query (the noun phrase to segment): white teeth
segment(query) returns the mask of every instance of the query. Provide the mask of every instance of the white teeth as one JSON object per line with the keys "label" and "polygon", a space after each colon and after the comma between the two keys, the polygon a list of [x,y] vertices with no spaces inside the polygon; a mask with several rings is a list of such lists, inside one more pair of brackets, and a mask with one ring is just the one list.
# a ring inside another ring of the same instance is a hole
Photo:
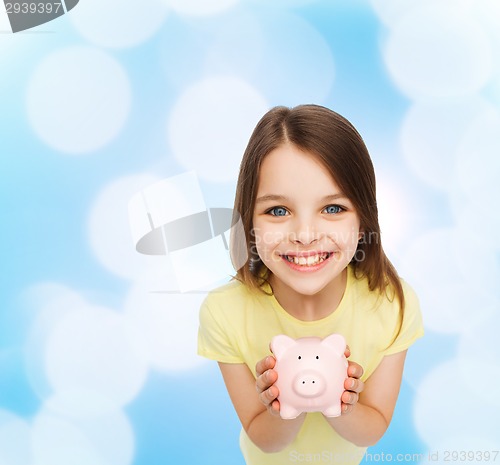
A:
{"label": "white teeth", "polygon": [[324,254],[319,254],[306,257],[302,256],[295,256],[285,255],[285,257],[288,261],[297,265],[306,266],[312,266],[322,262],[331,255],[328,253],[322,253]]}

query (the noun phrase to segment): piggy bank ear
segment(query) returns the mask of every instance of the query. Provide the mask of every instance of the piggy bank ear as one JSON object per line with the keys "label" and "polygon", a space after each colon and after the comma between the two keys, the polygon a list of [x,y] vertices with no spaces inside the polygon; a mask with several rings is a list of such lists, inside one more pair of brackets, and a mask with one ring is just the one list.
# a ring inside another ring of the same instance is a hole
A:
{"label": "piggy bank ear", "polygon": [[343,355],[345,351],[346,346],[346,342],[344,337],[340,334],[333,334],[328,336],[322,340],[321,344],[333,349],[333,351],[339,355]]}
{"label": "piggy bank ear", "polygon": [[278,335],[272,338],[271,345],[271,350],[275,356],[279,357],[287,350],[291,347],[296,344],[296,341],[292,338],[285,335]]}

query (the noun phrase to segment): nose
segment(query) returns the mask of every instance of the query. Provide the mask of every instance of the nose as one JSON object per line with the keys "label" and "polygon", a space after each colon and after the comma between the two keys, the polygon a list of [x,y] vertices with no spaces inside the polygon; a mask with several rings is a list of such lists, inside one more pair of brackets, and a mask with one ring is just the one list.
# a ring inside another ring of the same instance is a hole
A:
{"label": "nose", "polygon": [[326,389],[326,380],[320,373],[313,370],[308,370],[298,374],[294,380],[293,385],[293,389],[296,394],[302,397],[314,397],[322,395]]}
{"label": "nose", "polygon": [[294,244],[298,244],[306,246],[318,241],[319,237],[318,233],[313,221],[305,219],[297,219],[293,230],[291,233],[291,240]]}

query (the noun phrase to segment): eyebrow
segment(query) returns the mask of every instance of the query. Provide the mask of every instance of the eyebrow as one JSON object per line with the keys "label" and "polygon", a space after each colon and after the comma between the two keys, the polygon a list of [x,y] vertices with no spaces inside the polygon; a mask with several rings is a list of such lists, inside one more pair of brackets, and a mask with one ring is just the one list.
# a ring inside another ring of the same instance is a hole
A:
{"label": "eyebrow", "polygon": [[[256,199],[256,203],[261,203],[269,201],[277,201],[281,202],[290,200],[286,196],[273,194],[267,194],[262,196],[261,196]],[[327,195],[321,199],[322,202],[335,201],[333,200],[343,199],[348,200],[347,196],[342,193],[335,193],[337,194]]]}

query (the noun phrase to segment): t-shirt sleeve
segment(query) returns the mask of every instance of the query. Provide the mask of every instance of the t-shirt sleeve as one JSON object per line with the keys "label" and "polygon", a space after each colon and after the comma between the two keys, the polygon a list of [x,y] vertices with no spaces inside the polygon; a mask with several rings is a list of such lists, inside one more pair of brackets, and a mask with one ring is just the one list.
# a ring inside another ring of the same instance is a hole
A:
{"label": "t-shirt sleeve", "polygon": [[[405,305],[402,328],[398,335],[392,344],[384,351],[384,355],[390,355],[405,350],[413,344],[416,340],[424,335],[424,330],[422,316],[417,295],[411,287],[406,282],[402,281],[403,288],[405,299]],[[399,317],[398,319],[398,329],[399,327]]]}
{"label": "t-shirt sleeve", "polygon": [[225,363],[244,363],[238,349],[232,340],[234,340],[234,333],[231,337],[228,333],[228,323],[224,318],[223,312],[218,303],[213,302],[209,295],[201,305],[199,317],[198,346],[198,355],[202,356],[209,359]]}

